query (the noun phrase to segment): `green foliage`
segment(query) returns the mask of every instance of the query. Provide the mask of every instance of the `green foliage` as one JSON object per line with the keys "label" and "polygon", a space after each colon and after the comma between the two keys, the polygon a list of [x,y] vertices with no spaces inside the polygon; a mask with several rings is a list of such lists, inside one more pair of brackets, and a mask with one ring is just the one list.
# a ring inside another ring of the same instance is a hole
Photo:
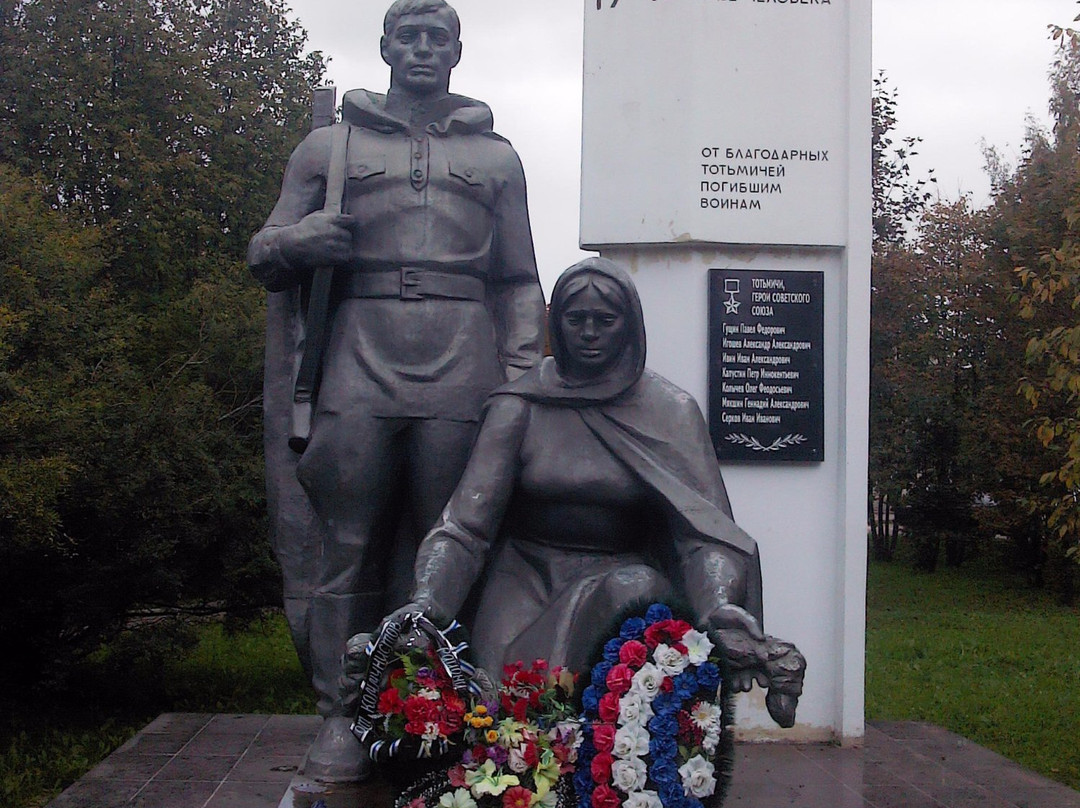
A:
{"label": "green foliage", "polygon": [[[1080,44],[1074,36],[1062,35],[1063,44],[1053,70],[1051,110],[1055,123],[1053,134],[1032,128],[1028,136],[1025,158],[1015,172],[998,184],[995,205],[1001,228],[1000,244],[1024,288],[1018,299],[1020,317],[1026,322],[1029,336],[1025,349],[1026,373],[1020,384],[1036,441],[1045,451],[1046,460],[1031,471],[1039,476],[1044,489],[1030,501],[1032,511],[1047,522],[1051,532],[1046,551],[1051,560],[1076,554],[1080,533],[1080,508],[1076,502],[1080,483],[1080,330],[1076,320],[1080,301],[1080,166],[1077,156],[1080,145]],[[1074,595],[1075,573],[1057,565],[1059,588],[1068,596]]]}
{"label": "green foliage", "polygon": [[279,599],[280,583],[265,537],[261,453],[261,357],[263,296],[242,265],[247,239],[272,207],[287,154],[307,129],[308,95],[324,71],[320,54],[303,55],[304,34],[280,0],[29,0],[0,3],[0,589],[6,594],[0,606],[0,683],[57,684],[71,664],[141,616],[191,608],[251,610]]}
{"label": "green foliage", "polygon": [[[995,514],[1015,506],[1016,493],[1003,482],[1000,454],[1020,428],[1020,421],[1000,417],[1014,400],[1019,361],[1004,362],[1017,339],[1009,302],[1009,272],[993,272],[987,264],[987,217],[964,197],[953,203],[938,202],[922,214],[916,238],[909,244],[893,245],[879,254],[873,266],[871,432],[871,480],[879,496],[887,499],[917,548],[916,565],[933,570],[943,544],[948,563],[958,564],[964,561],[980,501],[992,503]],[[891,558],[895,545],[877,549],[877,558]]]}
{"label": "green foliage", "polygon": [[925,720],[954,731],[1074,788],[1080,788],[1080,748],[1075,741],[1075,720],[1080,711],[1080,672],[1075,664],[1075,650],[1080,642],[1080,613],[1054,603],[1047,596],[996,576],[942,571],[933,576],[914,573],[896,565],[871,564],[868,585],[866,711],[868,720]]}
{"label": "green foliage", "polygon": [[285,620],[277,613],[255,623],[242,633],[230,633],[220,621],[209,622],[194,626],[166,620],[153,622],[149,631],[128,631],[93,655],[77,668],[78,689],[53,700],[31,705],[0,700],[0,805],[41,807],[85,773],[161,712],[231,712],[312,714],[315,706],[310,684],[300,668]]}

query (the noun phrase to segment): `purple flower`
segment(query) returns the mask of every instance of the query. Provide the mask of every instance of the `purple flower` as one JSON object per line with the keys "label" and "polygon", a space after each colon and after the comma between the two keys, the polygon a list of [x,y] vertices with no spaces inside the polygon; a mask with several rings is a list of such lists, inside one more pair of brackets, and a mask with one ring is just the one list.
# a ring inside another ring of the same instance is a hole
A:
{"label": "purple flower", "polygon": [[508,759],[508,754],[507,750],[496,744],[486,747],[487,757],[498,766],[500,766],[506,763]]}
{"label": "purple flower", "polygon": [[673,616],[671,610],[667,605],[659,603],[654,603],[648,607],[645,617],[646,622],[650,624],[669,619]]}

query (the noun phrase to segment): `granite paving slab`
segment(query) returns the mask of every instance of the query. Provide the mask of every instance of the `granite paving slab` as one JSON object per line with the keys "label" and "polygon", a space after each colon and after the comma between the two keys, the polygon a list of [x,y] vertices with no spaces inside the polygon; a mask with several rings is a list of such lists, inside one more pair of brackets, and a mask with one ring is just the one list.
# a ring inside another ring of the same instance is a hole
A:
{"label": "granite paving slab", "polygon": [[[863,745],[859,748],[817,744],[742,744],[737,747],[733,783],[724,808],[1080,808],[1080,794],[966,739],[934,725],[911,722],[875,722],[868,725]],[[159,717],[49,804],[48,808],[308,808],[321,798],[328,808],[381,808],[388,800],[388,790],[375,784],[326,792],[296,774],[307,747],[318,731],[319,719],[314,716],[227,715],[176,713]]]}

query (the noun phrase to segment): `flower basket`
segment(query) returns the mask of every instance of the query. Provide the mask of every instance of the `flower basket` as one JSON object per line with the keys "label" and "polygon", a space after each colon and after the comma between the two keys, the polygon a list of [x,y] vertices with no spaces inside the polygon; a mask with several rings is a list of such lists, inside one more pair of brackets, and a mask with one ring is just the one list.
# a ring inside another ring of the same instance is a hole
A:
{"label": "flower basket", "polygon": [[378,636],[364,648],[366,668],[360,682],[357,715],[351,729],[355,737],[367,748],[369,756],[394,780],[402,780],[394,771],[410,780],[430,767],[425,762],[444,769],[452,758],[461,754],[465,715],[471,702],[484,696],[484,678],[464,657],[468,646],[461,637],[461,626],[455,622],[441,630],[419,611],[385,623]]}

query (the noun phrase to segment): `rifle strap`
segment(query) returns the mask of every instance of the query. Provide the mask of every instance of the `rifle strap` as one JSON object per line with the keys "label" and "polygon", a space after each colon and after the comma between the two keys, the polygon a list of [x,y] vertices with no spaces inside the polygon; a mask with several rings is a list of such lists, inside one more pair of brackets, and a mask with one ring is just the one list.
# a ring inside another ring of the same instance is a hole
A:
{"label": "rifle strap", "polygon": [[[333,273],[332,267],[320,267],[314,271],[307,309],[304,350],[294,389],[294,409],[300,423],[295,423],[289,445],[299,452],[306,448],[310,432],[311,409],[314,403],[330,315],[330,302]],[[327,172],[324,212],[341,214],[345,188],[348,141],[351,127],[343,123],[332,127],[331,152]]]}

